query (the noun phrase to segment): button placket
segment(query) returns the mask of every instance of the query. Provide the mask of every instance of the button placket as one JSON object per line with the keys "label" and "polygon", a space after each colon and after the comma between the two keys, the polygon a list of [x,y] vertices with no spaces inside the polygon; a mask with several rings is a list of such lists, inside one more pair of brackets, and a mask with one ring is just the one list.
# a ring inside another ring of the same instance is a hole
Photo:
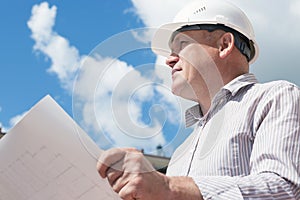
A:
{"label": "button placket", "polygon": [[201,135],[203,128],[204,130],[205,124],[205,120],[203,120],[201,126],[200,123],[198,124],[196,137],[194,141],[193,140],[193,144],[191,150],[189,152],[189,157],[188,162],[189,164],[187,165],[188,167],[186,171],[186,176],[188,176],[190,172],[192,165],[193,160],[195,155],[195,153],[197,149]]}

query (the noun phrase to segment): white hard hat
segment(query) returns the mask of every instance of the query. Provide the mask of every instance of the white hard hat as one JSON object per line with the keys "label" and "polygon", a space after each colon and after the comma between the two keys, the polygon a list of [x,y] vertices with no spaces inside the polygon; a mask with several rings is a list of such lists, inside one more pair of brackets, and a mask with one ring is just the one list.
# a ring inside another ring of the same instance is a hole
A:
{"label": "white hard hat", "polygon": [[170,55],[169,41],[173,33],[177,30],[181,28],[186,26],[206,24],[204,25],[221,25],[227,27],[236,31],[241,34],[248,39],[250,43],[251,57],[248,59],[250,63],[254,62],[258,56],[258,48],[257,44],[255,40],[255,36],[253,28],[251,22],[242,10],[234,5],[224,0],[220,1],[214,0],[196,0],[183,8],[175,17],[172,23],[169,23],[161,26],[156,32],[152,40],[151,47],[154,53],[161,55],[166,57]]}

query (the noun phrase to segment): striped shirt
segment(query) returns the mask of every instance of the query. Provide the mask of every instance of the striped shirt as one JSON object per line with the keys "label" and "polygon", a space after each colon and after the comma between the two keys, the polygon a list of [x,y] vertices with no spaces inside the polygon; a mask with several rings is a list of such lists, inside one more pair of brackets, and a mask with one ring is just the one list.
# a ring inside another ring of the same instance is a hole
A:
{"label": "striped shirt", "polygon": [[174,152],[167,171],[168,176],[191,176],[196,183],[205,199],[300,199],[300,91],[298,87],[286,81],[276,81],[262,84],[258,83],[253,74],[244,74],[233,80],[222,88],[215,96],[207,114],[203,116],[198,104],[186,111],[186,126],[196,125],[194,131],[178,149]]}

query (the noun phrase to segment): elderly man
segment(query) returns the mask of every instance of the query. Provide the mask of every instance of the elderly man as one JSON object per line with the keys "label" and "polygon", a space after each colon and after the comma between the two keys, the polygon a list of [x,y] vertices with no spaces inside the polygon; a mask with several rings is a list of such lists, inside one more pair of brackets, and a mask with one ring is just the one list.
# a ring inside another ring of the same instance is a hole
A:
{"label": "elderly man", "polygon": [[240,9],[224,1],[209,1],[199,0],[188,5],[179,12],[172,23],[162,26],[156,33],[152,42],[152,50],[159,55],[169,54],[166,62],[172,69],[172,90],[174,94],[199,103],[185,112],[188,126],[196,124],[193,132],[181,146],[175,151],[168,168],[166,176],[155,171],[141,153],[133,149],[111,149],[102,154],[98,163],[98,171],[103,178],[107,178],[114,191],[118,193],[122,199],[162,200],[191,199],[300,199],[300,92],[298,87],[286,81],[277,81],[261,84],[257,82],[254,75],[249,73],[249,64],[253,63],[258,55],[258,48],[250,21]]}

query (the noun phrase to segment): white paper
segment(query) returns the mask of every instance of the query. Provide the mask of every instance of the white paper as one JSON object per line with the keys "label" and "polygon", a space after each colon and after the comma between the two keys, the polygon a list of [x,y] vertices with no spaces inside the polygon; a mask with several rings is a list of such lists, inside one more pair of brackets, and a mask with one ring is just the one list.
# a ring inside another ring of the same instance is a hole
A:
{"label": "white paper", "polygon": [[106,180],[101,178],[96,169],[97,159],[102,152],[97,146],[87,135],[65,112],[50,96],[46,96],[29,111],[24,118],[3,137],[0,141],[0,200],[108,200],[121,199],[112,190]]}

